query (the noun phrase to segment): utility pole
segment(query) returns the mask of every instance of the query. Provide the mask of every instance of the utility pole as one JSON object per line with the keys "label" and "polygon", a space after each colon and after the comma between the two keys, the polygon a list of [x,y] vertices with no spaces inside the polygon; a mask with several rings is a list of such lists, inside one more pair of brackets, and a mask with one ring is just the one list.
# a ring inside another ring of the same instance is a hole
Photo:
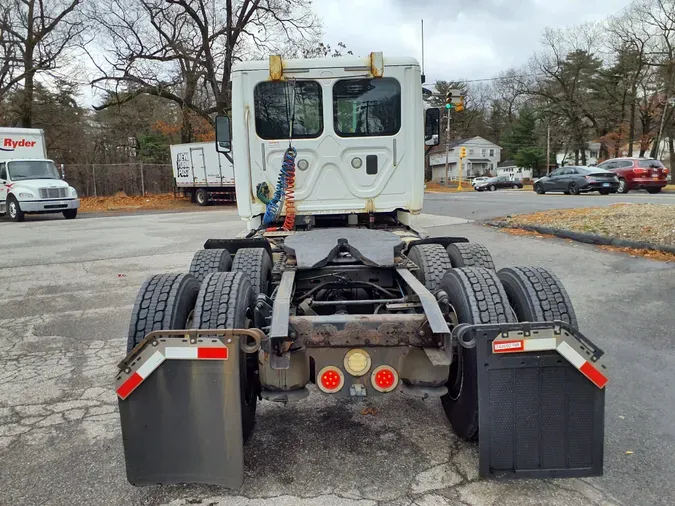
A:
{"label": "utility pole", "polygon": [[445,173],[445,185],[448,186],[449,164],[449,153],[450,147],[449,149],[450,139],[450,111],[449,107],[446,111],[447,115],[446,138],[446,150]]}
{"label": "utility pole", "polygon": [[547,145],[546,166],[546,172],[548,176],[550,173],[550,169],[549,165],[550,161],[550,123],[549,121],[547,128]]}

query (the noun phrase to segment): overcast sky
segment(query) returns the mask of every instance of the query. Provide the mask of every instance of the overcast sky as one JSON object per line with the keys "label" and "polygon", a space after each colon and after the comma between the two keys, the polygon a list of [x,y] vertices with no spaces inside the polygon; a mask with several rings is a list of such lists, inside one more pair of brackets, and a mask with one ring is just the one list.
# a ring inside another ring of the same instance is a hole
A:
{"label": "overcast sky", "polygon": [[421,59],[420,32],[420,20],[424,18],[426,75],[428,84],[437,80],[477,79],[493,77],[500,71],[525,64],[534,51],[539,50],[542,30],[546,27],[560,27],[601,20],[620,11],[631,0],[314,0],[313,7],[324,23],[325,41],[333,46],[342,40],[356,55],[366,55],[372,51],[383,51],[385,56],[412,56]]}

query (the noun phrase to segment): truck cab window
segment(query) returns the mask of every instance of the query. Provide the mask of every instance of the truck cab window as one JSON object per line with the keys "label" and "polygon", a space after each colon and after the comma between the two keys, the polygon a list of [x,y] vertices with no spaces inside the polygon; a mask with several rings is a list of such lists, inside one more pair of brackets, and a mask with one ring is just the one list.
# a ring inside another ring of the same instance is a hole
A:
{"label": "truck cab window", "polygon": [[335,132],[343,137],[388,136],[395,135],[401,128],[401,90],[399,82],[393,78],[375,78],[373,79],[346,79],[337,81],[333,87],[333,103],[334,125]]}
{"label": "truck cab window", "polygon": [[57,169],[53,162],[44,160],[27,160],[23,161],[13,161],[8,163],[8,172],[13,181],[17,181],[31,179],[60,179],[60,177]]}
{"label": "truck cab window", "polygon": [[0,180],[7,180],[7,173],[5,163],[0,163]]}
{"label": "truck cab window", "polygon": [[[323,126],[322,91],[318,81],[302,81],[290,82],[273,81],[259,83],[254,90],[255,123],[257,135],[262,139],[273,140],[288,139],[291,119],[293,117],[293,138],[315,138],[322,134]],[[294,116],[292,109],[295,101]]]}

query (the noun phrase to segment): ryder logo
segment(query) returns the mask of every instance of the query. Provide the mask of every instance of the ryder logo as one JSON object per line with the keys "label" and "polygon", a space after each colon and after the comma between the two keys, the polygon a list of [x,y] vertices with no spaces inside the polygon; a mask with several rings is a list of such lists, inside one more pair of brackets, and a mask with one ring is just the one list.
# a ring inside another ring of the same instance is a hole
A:
{"label": "ryder logo", "polygon": [[36,141],[31,141],[26,139],[14,140],[10,138],[4,138],[0,147],[0,151],[14,151],[18,148],[27,147],[27,148],[36,146]]}

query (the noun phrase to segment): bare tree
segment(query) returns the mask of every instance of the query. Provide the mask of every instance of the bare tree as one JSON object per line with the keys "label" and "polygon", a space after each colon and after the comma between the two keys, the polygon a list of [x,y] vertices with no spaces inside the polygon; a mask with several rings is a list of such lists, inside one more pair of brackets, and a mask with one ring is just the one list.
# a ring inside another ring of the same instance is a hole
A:
{"label": "bare tree", "polygon": [[230,107],[230,77],[233,64],[240,60],[280,51],[295,40],[315,41],[318,34],[318,22],[309,8],[309,0],[113,0],[113,8],[106,7],[91,14],[107,37],[106,47],[97,48],[106,55],[102,62],[96,51],[89,51],[101,74],[92,81],[92,85],[108,92],[107,98],[98,110],[131,100],[138,95],[146,94],[158,96],[176,103],[185,111],[191,111],[212,122],[214,113],[225,113]]}
{"label": "bare tree", "polygon": [[589,99],[597,72],[603,63],[595,56],[600,41],[596,24],[564,30],[545,29],[543,40],[546,50],[532,59],[530,66],[533,76],[529,83],[529,93],[543,100],[550,116],[557,122],[565,123],[572,136],[572,142],[575,153],[575,163],[586,164],[586,148],[587,132],[590,126],[598,128],[598,123]]}
{"label": "bare tree", "polygon": [[22,86],[21,123],[25,128],[33,125],[33,103],[36,77],[42,73],[51,72],[63,65],[67,49],[72,46],[84,29],[84,25],[77,19],[76,10],[82,0],[7,0],[6,8],[0,15],[0,53],[5,59],[0,65],[0,96],[16,86]]}

